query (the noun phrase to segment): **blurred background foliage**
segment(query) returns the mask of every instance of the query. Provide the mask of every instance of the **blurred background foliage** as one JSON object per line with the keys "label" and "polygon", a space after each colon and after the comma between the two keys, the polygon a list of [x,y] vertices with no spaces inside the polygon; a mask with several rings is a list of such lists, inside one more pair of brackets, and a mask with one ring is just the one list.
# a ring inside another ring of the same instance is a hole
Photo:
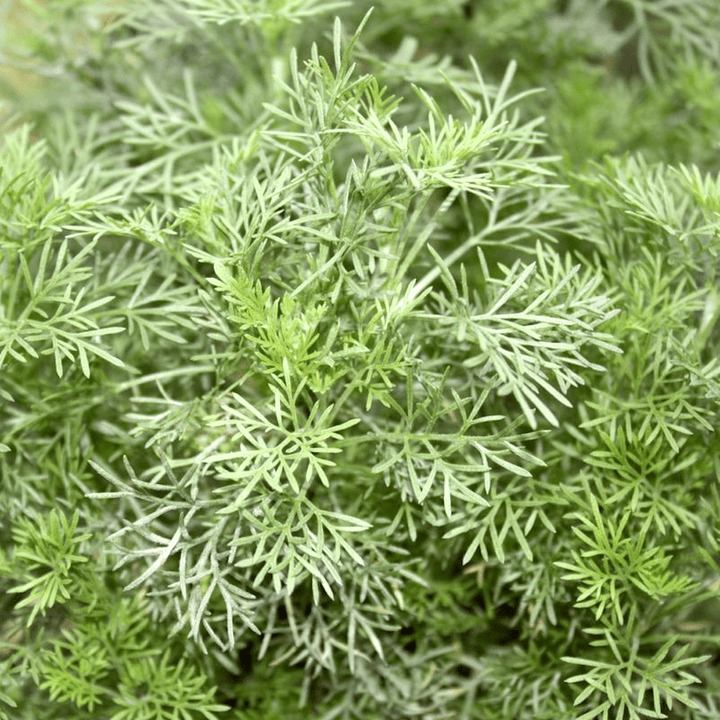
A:
{"label": "blurred background foliage", "polygon": [[[279,61],[294,44],[304,48],[321,34],[325,18],[335,9],[350,23],[358,21],[372,4],[377,10],[361,41],[373,56],[406,64],[412,61],[425,67],[425,81],[440,83],[439,71],[467,71],[471,54],[488,77],[499,79],[511,59],[519,64],[515,88],[544,88],[524,108],[545,114],[549,151],[562,155],[567,171],[576,171],[606,155],[642,150],[649,161],[696,163],[702,169],[710,167],[720,159],[720,51],[719,46],[720,4],[713,0],[480,0],[447,0],[439,4],[422,0],[386,0],[325,3],[328,12],[289,25],[279,18],[283,2],[253,3],[265,12],[252,31],[232,23],[223,24],[218,45],[211,48],[197,42],[204,23],[225,23],[235,3],[218,4],[229,9],[226,14],[198,13],[191,27],[169,2],[128,0],[3,0],[0,11],[0,94],[26,111],[41,113],[61,97],[63,105],[88,102],[87,92],[72,93],[72,79],[103,88],[96,103],[110,103],[112,83],[109,61],[114,60],[131,71],[140,67],[146,57],[179,74],[185,58],[202,71],[203,53],[211,64],[224,55],[226,61],[216,68],[216,83],[236,88],[236,83],[270,82]],[[244,39],[253,52],[232,57],[231,49]],[[136,21],[117,26],[113,22],[130,9]],[[188,3],[194,8],[212,7],[213,3]],[[135,82],[130,71],[123,80],[129,84]],[[171,40],[171,44],[151,43],[153,39]],[[111,31],[116,41],[106,42]],[[71,84],[61,89],[58,81]]]}

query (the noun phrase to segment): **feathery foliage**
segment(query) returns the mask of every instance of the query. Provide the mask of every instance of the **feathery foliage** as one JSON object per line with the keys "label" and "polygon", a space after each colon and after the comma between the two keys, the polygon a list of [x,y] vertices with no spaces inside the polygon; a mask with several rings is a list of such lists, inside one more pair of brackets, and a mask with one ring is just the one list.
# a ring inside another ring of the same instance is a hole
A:
{"label": "feathery foliage", "polygon": [[720,718],[720,462],[719,267],[720,235],[720,6],[713,0],[514,0],[337,2],[333,0],[25,1],[5,4],[0,59],[4,64],[0,175],[0,718],[96,720],[457,719],[612,720]]}

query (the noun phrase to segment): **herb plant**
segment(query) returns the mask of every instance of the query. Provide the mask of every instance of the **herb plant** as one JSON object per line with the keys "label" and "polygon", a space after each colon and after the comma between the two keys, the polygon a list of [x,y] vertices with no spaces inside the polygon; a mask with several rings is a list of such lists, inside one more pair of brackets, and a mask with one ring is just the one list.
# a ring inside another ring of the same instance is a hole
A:
{"label": "herb plant", "polygon": [[43,720],[512,719],[579,720],[720,718],[720,440],[720,287],[720,5],[714,0],[520,0],[336,2],[332,0],[26,0],[3,6],[3,107],[0,182],[0,719]]}

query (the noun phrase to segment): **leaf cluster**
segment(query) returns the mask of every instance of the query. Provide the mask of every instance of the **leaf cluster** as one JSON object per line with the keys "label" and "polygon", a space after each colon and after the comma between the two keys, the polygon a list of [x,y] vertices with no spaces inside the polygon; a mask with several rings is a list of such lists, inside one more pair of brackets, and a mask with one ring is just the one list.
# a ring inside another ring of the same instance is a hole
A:
{"label": "leaf cluster", "polygon": [[26,31],[1,57],[44,78],[31,97],[8,89],[0,160],[0,718],[133,720],[482,718],[567,720],[718,717],[720,463],[718,459],[720,182],[717,171],[719,13],[714,2],[479,0],[430,5],[413,0],[347,3],[313,0],[159,0],[106,4],[52,0],[21,3]]}

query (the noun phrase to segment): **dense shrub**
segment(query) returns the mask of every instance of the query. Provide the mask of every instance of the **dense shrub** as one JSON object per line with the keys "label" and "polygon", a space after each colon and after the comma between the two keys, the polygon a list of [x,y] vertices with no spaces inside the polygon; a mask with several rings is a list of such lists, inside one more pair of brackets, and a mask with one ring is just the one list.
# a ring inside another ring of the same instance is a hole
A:
{"label": "dense shrub", "polygon": [[325,0],[149,0],[97,3],[80,0],[24,1],[5,16],[3,128],[0,167],[0,717],[27,720],[291,720],[298,718],[547,720],[720,718],[719,486],[720,316],[720,4],[715,0],[378,0],[371,13],[368,3]]}

